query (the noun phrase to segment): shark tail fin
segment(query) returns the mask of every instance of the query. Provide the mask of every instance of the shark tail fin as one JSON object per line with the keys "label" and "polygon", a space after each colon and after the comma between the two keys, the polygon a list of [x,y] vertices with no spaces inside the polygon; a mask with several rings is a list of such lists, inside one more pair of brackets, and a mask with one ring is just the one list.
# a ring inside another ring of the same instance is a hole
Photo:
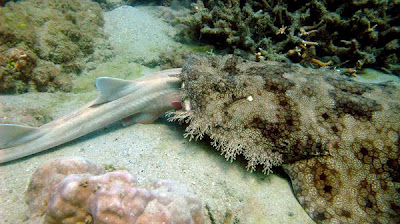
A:
{"label": "shark tail fin", "polygon": [[12,147],[29,141],[33,139],[26,137],[32,133],[32,132],[37,130],[38,128],[26,126],[19,125],[5,124],[0,124],[0,149]]}

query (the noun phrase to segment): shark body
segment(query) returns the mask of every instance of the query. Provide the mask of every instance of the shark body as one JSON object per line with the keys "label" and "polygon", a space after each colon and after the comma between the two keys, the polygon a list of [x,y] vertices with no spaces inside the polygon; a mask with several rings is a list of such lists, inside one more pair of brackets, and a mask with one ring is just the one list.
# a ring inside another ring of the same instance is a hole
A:
{"label": "shark body", "polygon": [[166,111],[180,107],[180,98],[179,93],[181,84],[181,80],[175,76],[181,73],[181,69],[172,69],[163,71],[131,81],[105,77],[97,78],[96,85],[100,93],[98,99],[69,115],[45,124],[38,128],[18,125],[4,124],[0,124],[0,164],[34,154],[52,148],[80,137],[122,119],[125,125],[136,123],[151,123]]}

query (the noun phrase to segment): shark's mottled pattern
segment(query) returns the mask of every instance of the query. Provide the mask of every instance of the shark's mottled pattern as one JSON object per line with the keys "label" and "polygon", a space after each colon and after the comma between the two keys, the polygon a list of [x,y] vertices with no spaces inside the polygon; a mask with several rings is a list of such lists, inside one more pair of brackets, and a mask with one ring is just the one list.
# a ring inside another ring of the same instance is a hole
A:
{"label": "shark's mottled pattern", "polygon": [[283,164],[292,181],[294,193],[311,218],[320,223],[400,223],[400,136],[400,88],[391,83],[371,84],[357,82],[344,75],[328,69],[308,69],[298,66],[281,63],[259,63],[247,61],[233,56],[211,57],[192,56],[187,61],[180,76],[184,85],[182,91],[184,110],[176,111],[173,118],[187,122],[186,135],[196,139],[207,135],[212,139],[212,144],[224,154],[226,158],[232,160],[240,155],[248,160],[248,169],[254,169],[261,165],[267,173],[274,166]]}
{"label": "shark's mottled pattern", "polygon": [[123,119],[124,124],[139,123],[151,123],[163,113],[168,110],[179,107],[179,91],[181,83],[180,79],[176,77],[181,71],[181,69],[166,70],[132,81],[128,81],[112,78],[99,78],[95,81],[100,94],[98,99],[75,112],[65,117],[56,120],[37,128],[16,125],[0,124],[0,163],[4,163],[43,151],[75,139],[119,120]]}
{"label": "shark's mottled pattern", "polygon": [[101,95],[95,102],[68,116],[45,125],[37,129],[11,125],[0,125],[0,164],[39,152],[79,137],[120,119],[130,122],[148,123],[154,121],[161,113],[173,108],[180,108],[183,100],[183,109],[172,113],[171,119],[188,123],[185,136],[196,139],[208,134],[213,145],[231,161],[240,155],[249,161],[248,168],[254,170],[261,165],[265,172],[272,171],[272,167],[282,165],[291,179],[295,195],[312,219],[320,223],[400,223],[400,203],[399,197],[400,181],[399,148],[400,138],[400,88],[389,83],[375,84],[359,83],[334,71],[323,69],[306,69],[302,67],[280,63],[255,63],[231,56],[191,56],[182,69],[169,70],[131,82],[101,77],[97,82]]}

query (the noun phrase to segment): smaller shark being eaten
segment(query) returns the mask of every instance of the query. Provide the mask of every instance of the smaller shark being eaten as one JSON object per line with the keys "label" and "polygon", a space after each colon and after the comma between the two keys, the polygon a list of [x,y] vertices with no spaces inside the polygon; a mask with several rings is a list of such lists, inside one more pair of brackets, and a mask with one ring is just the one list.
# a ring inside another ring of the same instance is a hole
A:
{"label": "smaller shark being eaten", "polygon": [[96,79],[96,85],[101,95],[95,101],[83,107],[77,111],[67,116],[48,123],[38,128],[18,125],[6,124],[0,124],[0,164],[34,154],[51,148],[73,140],[122,119],[124,125],[129,125],[135,123],[151,123],[166,111],[173,109],[180,109],[181,106],[179,93],[181,85],[181,80],[176,76],[181,73],[181,68],[165,70],[132,81],[128,81],[114,78],[104,77]]}

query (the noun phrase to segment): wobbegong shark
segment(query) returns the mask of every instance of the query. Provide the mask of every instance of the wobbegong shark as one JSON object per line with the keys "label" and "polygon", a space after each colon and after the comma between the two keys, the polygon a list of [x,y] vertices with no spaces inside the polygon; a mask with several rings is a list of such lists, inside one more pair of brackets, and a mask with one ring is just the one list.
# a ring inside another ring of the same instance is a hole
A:
{"label": "wobbegong shark", "polygon": [[122,120],[125,126],[135,123],[151,123],[168,110],[181,108],[179,92],[181,85],[180,79],[176,77],[181,72],[181,68],[160,71],[160,72],[131,81],[107,77],[101,77],[96,80],[96,86],[100,94],[96,100],[84,106],[71,114],[38,127],[33,127],[9,124],[0,124],[0,164],[11,161],[44,151],[75,139],[106,126],[117,121]]}
{"label": "wobbegong shark", "polygon": [[329,69],[311,69],[291,64],[270,62],[262,63],[248,61],[231,55],[221,56],[209,56],[193,55],[187,59],[182,69],[164,70],[154,75],[131,81],[126,81],[110,78],[99,78],[96,82],[100,95],[98,99],[69,116],[53,121],[38,128],[12,125],[0,125],[0,164],[39,152],[72,140],[122,119],[127,123],[150,123],[163,113],[171,109],[179,109],[169,114],[169,121],[176,120],[187,125],[184,136],[190,139],[200,139],[207,135],[212,145],[231,161],[241,154],[248,162],[248,170],[254,170],[261,165],[267,173],[272,167],[281,165],[292,181],[293,190],[299,202],[312,219],[319,223],[400,223],[400,201],[398,196],[400,187],[400,87],[392,82],[362,83]]}

